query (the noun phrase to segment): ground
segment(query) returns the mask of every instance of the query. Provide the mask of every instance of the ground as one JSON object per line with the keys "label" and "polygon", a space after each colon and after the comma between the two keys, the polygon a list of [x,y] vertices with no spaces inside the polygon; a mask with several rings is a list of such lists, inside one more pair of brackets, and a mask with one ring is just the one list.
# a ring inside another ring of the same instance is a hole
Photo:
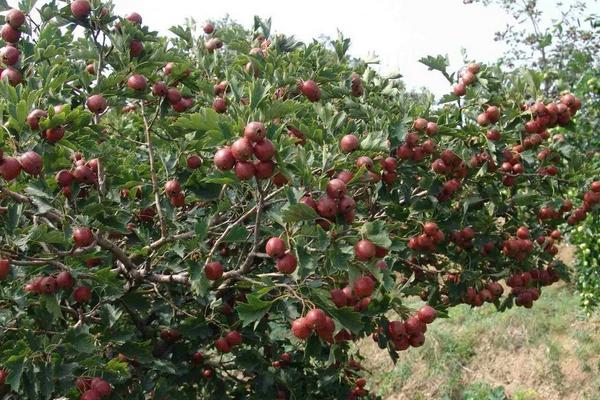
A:
{"label": "ground", "polygon": [[[531,310],[516,307],[504,313],[498,313],[492,304],[475,309],[465,305],[451,310],[449,319],[438,319],[428,327],[425,346],[403,352],[395,367],[385,350],[380,350],[370,338],[359,344],[361,353],[369,356],[364,364],[372,375],[369,379],[371,386],[388,400],[421,399],[501,400],[505,399],[524,400],[600,400],[600,315],[586,316],[578,305],[578,296],[568,284],[560,284],[546,289]],[[562,252],[563,259],[571,262],[572,255],[568,250]]]}

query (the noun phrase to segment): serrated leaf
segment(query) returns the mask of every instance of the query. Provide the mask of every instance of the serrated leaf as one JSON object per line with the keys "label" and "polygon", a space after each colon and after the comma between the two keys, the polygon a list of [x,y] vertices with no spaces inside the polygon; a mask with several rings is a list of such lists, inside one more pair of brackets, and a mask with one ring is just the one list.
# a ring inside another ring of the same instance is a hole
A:
{"label": "serrated leaf", "polygon": [[286,223],[294,223],[307,220],[315,220],[318,216],[315,210],[307,205],[303,203],[297,203],[287,207],[286,209],[282,211],[282,220]]}
{"label": "serrated leaf", "polygon": [[254,322],[259,322],[272,306],[273,301],[265,301],[256,296],[251,294],[246,296],[247,303],[238,303],[235,308],[239,315],[240,319],[243,323],[244,327]]}
{"label": "serrated leaf", "polygon": [[361,226],[360,231],[365,237],[376,245],[386,248],[389,248],[391,245],[391,241],[388,233],[385,228],[385,221],[381,220],[374,221],[368,222]]}

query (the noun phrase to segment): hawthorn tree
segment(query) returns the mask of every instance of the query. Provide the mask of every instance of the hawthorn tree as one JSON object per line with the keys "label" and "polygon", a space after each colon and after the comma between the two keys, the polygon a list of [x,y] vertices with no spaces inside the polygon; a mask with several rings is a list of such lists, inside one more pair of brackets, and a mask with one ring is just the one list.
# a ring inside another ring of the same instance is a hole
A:
{"label": "hawthorn tree", "polygon": [[[448,78],[450,93],[434,105],[418,94],[407,94],[398,78],[378,76],[365,62],[348,57],[348,39],[302,44],[285,35],[271,35],[270,22],[256,18],[252,31],[227,21],[174,27],[170,39],[149,30],[139,13],[116,17],[109,2],[78,0],[69,3],[52,1],[33,12],[31,1],[7,11],[2,32],[1,100],[0,223],[0,393],[7,399],[196,398],[372,398],[354,341],[370,335],[391,357],[425,342],[427,325],[457,304],[531,307],[546,286],[565,276],[563,265],[554,259],[563,234],[558,225],[573,226],[598,207],[600,188],[584,155],[570,143],[580,107],[586,107],[570,92],[545,99],[540,75],[530,70],[505,73],[498,67],[470,63],[457,73],[448,72],[445,57],[428,57],[421,62]],[[415,294],[424,299],[422,308],[407,308],[402,300]]]}

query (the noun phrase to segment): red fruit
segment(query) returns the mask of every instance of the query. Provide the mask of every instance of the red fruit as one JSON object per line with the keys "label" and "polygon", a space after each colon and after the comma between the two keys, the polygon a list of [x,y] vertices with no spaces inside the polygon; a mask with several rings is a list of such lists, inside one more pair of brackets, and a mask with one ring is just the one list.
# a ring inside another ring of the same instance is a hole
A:
{"label": "red fruit", "polygon": [[258,161],[254,163],[255,173],[256,178],[261,179],[265,179],[270,177],[273,175],[275,167],[274,162],[269,160],[267,161]]}
{"label": "red fruit", "polygon": [[439,174],[445,174],[449,172],[449,169],[442,159],[437,159],[435,160],[434,160],[431,167],[433,171]]}
{"label": "red fruit", "polygon": [[266,137],[266,129],[263,123],[254,121],[256,122],[251,122],[247,124],[244,130],[244,137],[253,142],[258,142],[262,140]]}
{"label": "red fruit", "polygon": [[198,168],[202,165],[202,161],[201,157],[195,154],[194,154],[187,156],[186,163],[188,168],[193,170]]}
{"label": "red fruit", "polygon": [[281,173],[277,173],[276,175],[272,177],[272,181],[275,185],[279,187],[289,183],[289,181],[287,177]]}
{"label": "red fruit", "polygon": [[216,339],[215,342],[215,347],[219,352],[223,353],[227,353],[231,351],[231,346],[229,342],[223,337]]}
{"label": "red fruit", "polygon": [[466,93],[466,86],[464,83],[460,82],[453,87],[453,94],[458,97],[464,96]]}
{"label": "red fruit", "polygon": [[74,284],[74,280],[70,272],[68,271],[62,271],[57,275],[56,279],[56,283],[58,287],[64,289],[68,289],[72,288]]}
{"label": "red fruit", "polygon": [[339,200],[338,208],[341,213],[345,214],[354,210],[356,206],[356,202],[355,201],[352,197],[345,195]]}
{"label": "red fruit", "polygon": [[39,291],[40,293],[51,294],[55,292],[56,290],[56,281],[54,277],[42,277],[39,282]]}
{"label": "red fruit", "polygon": [[276,258],[280,257],[284,255],[286,250],[286,245],[284,241],[278,237],[271,237],[267,242],[265,248],[265,252],[271,257]]}
{"label": "red fruit", "polygon": [[73,232],[73,238],[76,247],[86,247],[91,245],[94,241],[94,237],[91,230],[85,227],[76,228]]}
{"label": "red fruit", "polygon": [[136,12],[133,12],[125,16],[125,19],[131,22],[131,23],[141,25],[142,23],[142,19],[141,15]]}
{"label": "red fruit", "polygon": [[253,152],[253,148],[252,144],[248,139],[244,138],[240,138],[233,143],[231,147],[231,152],[233,156],[237,160],[245,161],[252,156]]}
{"label": "red fruit", "polygon": [[439,129],[438,130],[438,125],[434,122],[428,122],[426,126],[425,131],[427,135],[432,136],[438,133]]}
{"label": "red fruit", "polygon": [[179,103],[182,98],[181,93],[178,89],[174,88],[168,88],[166,96],[168,102],[173,105]]}
{"label": "red fruit", "polygon": [[361,298],[366,297],[371,295],[375,287],[375,283],[370,277],[366,276],[362,276],[355,281],[353,285],[353,291],[355,295]]}
{"label": "red fruit", "polygon": [[226,99],[219,97],[218,97],[214,99],[212,106],[213,110],[218,113],[225,113],[227,110],[227,103]]}
{"label": "red fruit", "polygon": [[242,338],[241,334],[237,331],[232,331],[228,333],[227,333],[225,337],[225,339],[229,345],[233,347],[237,346],[241,344],[243,339]]}
{"label": "red fruit", "polygon": [[489,124],[490,122],[488,115],[485,113],[480,113],[477,117],[477,123],[481,126],[485,126]]}
{"label": "red fruit", "polygon": [[486,109],[485,113],[489,121],[493,123],[497,122],[500,117],[500,110],[495,106],[491,106]]}
{"label": "red fruit", "polygon": [[296,269],[297,265],[297,261],[296,257],[292,254],[288,253],[277,259],[276,264],[276,269],[280,272],[286,274],[292,274]]}
{"label": "red fruit", "polygon": [[405,322],[405,328],[408,335],[412,336],[417,335],[424,332],[426,329],[426,325],[416,316],[410,316]]}
{"label": "red fruit", "polygon": [[40,155],[33,151],[28,151],[20,156],[19,160],[22,168],[25,172],[33,176],[39,175],[42,169],[43,165],[43,161]]}
{"label": "red fruit", "polygon": [[388,333],[393,339],[405,335],[406,333],[405,327],[403,321],[399,321],[395,320],[397,321],[390,321],[388,325]]}
{"label": "red fruit", "polygon": [[21,10],[15,9],[11,9],[5,16],[5,20],[7,24],[8,24],[15,29],[19,28],[24,24],[25,20],[25,15]]}
{"label": "red fruit", "polygon": [[235,165],[235,173],[238,178],[242,180],[247,180],[252,179],[255,175],[255,169],[254,165],[250,162],[242,161],[238,161]]}
{"label": "red fruit", "polygon": [[368,260],[374,257],[376,253],[376,246],[368,240],[364,239],[357,242],[354,247],[354,252],[357,259],[364,261]]}
{"label": "red fruit", "polygon": [[380,162],[383,169],[389,172],[393,172],[396,170],[397,166],[397,160],[393,157],[388,157]]}
{"label": "red fruit", "polygon": [[101,396],[100,395],[97,391],[93,390],[87,390],[80,396],[79,400],[101,400]]}
{"label": "red fruit", "polygon": [[90,3],[86,0],[76,0],[71,3],[70,8],[72,13],[74,17],[81,20],[86,19],[90,15],[91,11],[91,7]]}
{"label": "red fruit", "polygon": [[105,380],[97,377],[92,379],[91,384],[91,389],[95,391],[102,397],[106,397],[110,395],[112,391],[112,389],[109,383]]}
{"label": "red fruit", "polygon": [[172,196],[170,196],[170,203],[175,207],[181,208],[185,206],[185,195],[182,191]]}
{"label": "red fruit", "polygon": [[428,122],[426,119],[422,118],[417,118],[414,122],[413,127],[418,131],[423,131],[426,129]]}
{"label": "red fruit", "polygon": [[80,286],[73,290],[73,297],[76,302],[80,303],[84,303],[88,302],[91,298],[91,290],[89,287],[85,286]]}
{"label": "red fruit", "polygon": [[10,271],[10,261],[7,259],[0,259],[0,280],[5,280],[8,275]]}
{"label": "red fruit", "polygon": [[403,144],[397,148],[396,153],[397,157],[403,160],[407,160],[412,158],[412,149],[407,144]]}
{"label": "red fruit", "polygon": [[63,126],[57,126],[59,127],[49,128],[44,132],[44,136],[49,143],[55,143],[64,137],[64,135],[65,131]]}
{"label": "red fruit", "polygon": [[518,228],[517,233],[517,237],[521,239],[525,239],[529,238],[529,231],[527,227],[522,226]]}
{"label": "red fruit", "polygon": [[352,172],[348,171],[342,171],[336,176],[347,184],[351,181],[354,176]]}
{"label": "red fruit", "polygon": [[359,168],[363,166],[368,170],[372,170],[374,166],[373,162],[371,158],[366,156],[362,156],[358,158],[356,162],[356,166]]}
{"label": "red fruit", "polygon": [[216,167],[221,170],[230,170],[234,167],[235,163],[235,158],[229,146],[224,148],[220,149],[215,153],[213,161]]}
{"label": "red fruit", "polygon": [[181,192],[181,187],[179,181],[175,179],[174,179],[167,181],[165,185],[165,190],[166,194],[170,196],[174,196]]}
{"label": "red fruit", "polygon": [[95,72],[95,67],[93,63],[91,63],[86,66],[86,71],[91,75],[95,75],[96,71]]}
{"label": "red fruit", "polygon": [[346,295],[342,289],[337,288],[330,290],[330,294],[332,301],[338,308],[345,307],[347,303],[347,299]]}
{"label": "red fruit", "polygon": [[501,284],[500,284],[497,282],[490,282],[492,283],[488,284],[488,290],[492,293],[495,298],[499,297],[503,294],[504,290],[504,289]]}
{"label": "red fruit", "polygon": [[595,181],[591,183],[590,189],[591,191],[596,193],[600,193],[600,181]]}
{"label": "red fruit", "polygon": [[359,147],[359,140],[355,135],[351,134],[346,134],[340,141],[340,148],[342,152],[347,153],[357,150]]}
{"label": "red fruit", "polygon": [[14,47],[10,46],[6,46],[1,49],[0,50],[0,59],[4,64],[8,66],[12,66],[16,64],[19,61],[20,53],[18,49]]}
{"label": "red fruit", "polygon": [[93,95],[88,98],[88,99],[86,103],[87,106],[90,111],[94,113],[99,114],[103,112],[107,107],[107,102],[105,98],[103,96],[99,95]]}
{"label": "red fruit", "polygon": [[501,135],[499,131],[495,129],[492,129],[487,132],[486,136],[488,140],[495,141],[500,140],[501,136]]}
{"label": "red fruit", "polygon": [[20,40],[21,32],[15,28],[8,24],[4,24],[0,30],[0,36],[5,42],[10,43],[16,43]]}
{"label": "red fruit", "polygon": [[434,321],[437,315],[437,311],[433,308],[428,305],[425,305],[418,311],[417,316],[420,321],[426,324],[428,324]]}
{"label": "red fruit", "polygon": [[311,80],[307,80],[300,83],[299,88],[303,95],[306,96],[309,101],[314,102],[318,101],[321,96],[321,91],[319,85],[315,81]]}
{"label": "red fruit", "polygon": [[425,337],[423,333],[419,332],[418,334],[413,335],[409,337],[409,342],[410,346],[415,347],[415,348],[420,347],[424,344],[425,340]]}
{"label": "red fruit", "polygon": [[317,203],[317,211],[319,215],[325,218],[330,218],[334,217],[337,213],[338,207],[335,200],[328,197],[322,197]]}
{"label": "red fruit", "polygon": [[221,278],[223,274],[223,267],[221,263],[217,261],[213,262],[211,262],[206,264],[204,268],[204,272],[207,278],[208,279],[213,281],[217,280]]}
{"label": "red fruit", "polygon": [[128,78],[127,85],[130,89],[138,91],[142,91],[146,89],[147,85],[147,81],[145,77],[142,75],[138,74],[134,74]]}
{"label": "red fruit", "polygon": [[195,352],[192,356],[192,363],[196,365],[198,365],[202,363],[204,357],[203,353],[199,352]]}
{"label": "red fruit", "polygon": [[254,144],[254,154],[258,160],[265,161],[270,160],[274,157],[276,150],[272,142],[268,139],[264,139]]}
{"label": "red fruit", "polygon": [[469,85],[475,82],[476,78],[475,74],[467,70],[468,71],[464,72],[461,78],[463,83],[466,85]]}
{"label": "red fruit", "polygon": [[411,148],[417,145],[419,141],[419,135],[415,132],[410,132],[406,134],[405,139],[406,144]]}
{"label": "red fruit", "polygon": [[203,28],[203,30],[206,34],[210,34],[214,32],[214,25],[211,23],[206,23]]}
{"label": "red fruit", "polygon": [[308,338],[312,332],[308,322],[307,323],[306,319],[302,317],[292,321],[291,328],[293,335],[299,339],[304,340]]}
{"label": "red fruit", "polygon": [[329,181],[327,185],[326,191],[328,196],[332,198],[336,198],[338,199],[345,195],[346,191],[346,186],[345,182],[340,179],[335,178]]}
{"label": "red fruit", "polygon": [[154,96],[165,97],[167,96],[169,89],[165,83],[163,82],[157,82],[153,84],[152,89],[152,93]]}
{"label": "red fruit", "polygon": [[426,222],[423,227],[423,231],[426,235],[430,236],[434,236],[438,231],[439,228],[435,222]]}
{"label": "red fruit", "polygon": [[476,63],[469,63],[467,66],[467,70],[472,73],[475,74],[476,74],[479,72],[480,68],[480,64]]}
{"label": "red fruit", "polygon": [[38,130],[39,128],[39,119],[47,117],[47,112],[43,110],[35,109],[28,114],[27,119],[27,123],[32,130]]}
{"label": "red fruit", "polygon": [[294,139],[295,143],[302,146],[306,144],[306,135],[302,132],[292,127],[288,127],[288,135],[292,138]]}
{"label": "red fruit", "polygon": [[12,86],[15,86],[22,82],[22,76],[21,72],[17,69],[11,66],[10,66],[3,70],[0,74],[0,79],[7,79]]}
{"label": "red fruit", "polygon": [[325,325],[327,316],[324,311],[318,308],[314,308],[307,313],[304,318],[305,322],[309,325],[310,328],[315,329],[322,329]]}
{"label": "red fruit", "polygon": [[74,177],[77,182],[84,183],[90,183],[94,181],[94,175],[92,170],[86,165],[79,165],[74,169],[73,174]]}
{"label": "red fruit", "polygon": [[202,372],[202,376],[208,379],[211,379],[213,375],[213,371],[210,369],[204,369]]}

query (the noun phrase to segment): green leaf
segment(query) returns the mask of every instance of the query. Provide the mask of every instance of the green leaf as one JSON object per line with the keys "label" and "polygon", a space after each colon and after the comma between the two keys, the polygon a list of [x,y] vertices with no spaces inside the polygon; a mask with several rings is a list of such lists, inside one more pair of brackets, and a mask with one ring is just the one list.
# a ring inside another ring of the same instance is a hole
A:
{"label": "green leaf", "polygon": [[93,336],[89,332],[89,327],[83,326],[79,328],[71,328],[67,330],[64,341],[66,345],[68,345],[77,351],[77,352],[90,354],[95,351],[94,340]]}
{"label": "green leaf", "polygon": [[391,241],[388,233],[385,229],[385,221],[381,220],[375,220],[377,221],[368,222],[361,226],[360,231],[365,237],[376,245],[386,248],[389,248],[391,245]]}
{"label": "green leaf", "polygon": [[251,294],[246,296],[247,303],[239,303],[235,308],[237,311],[242,322],[244,327],[247,326],[253,322],[259,322],[269,310],[274,302],[272,301],[266,301],[262,300],[256,295]]}
{"label": "green leaf", "polygon": [[307,205],[303,203],[297,203],[287,207],[282,212],[282,220],[286,223],[294,223],[307,220],[315,220],[318,216],[315,210]]}
{"label": "green leaf", "polygon": [[420,59],[419,62],[427,66],[431,70],[435,70],[440,71],[449,82],[453,82],[451,78],[448,74],[446,70],[449,65],[449,61],[447,56],[438,55],[437,57],[429,56]]}
{"label": "green leaf", "polygon": [[388,140],[387,134],[383,132],[371,132],[360,142],[360,149],[367,151],[389,151]]}
{"label": "green leaf", "polygon": [[43,304],[54,320],[61,318],[62,314],[58,300],[56,296],[47,294],[42,294],[41,299],[41,304]]}
{"label": "green leaf", "polygon": [[360,314],[356,312],[350,307],[345,307],[341,308],[333,308],[327,309],[332,318],[342,325],[344,327],[348,329],[354,333],[359,333],[363,327]]}

